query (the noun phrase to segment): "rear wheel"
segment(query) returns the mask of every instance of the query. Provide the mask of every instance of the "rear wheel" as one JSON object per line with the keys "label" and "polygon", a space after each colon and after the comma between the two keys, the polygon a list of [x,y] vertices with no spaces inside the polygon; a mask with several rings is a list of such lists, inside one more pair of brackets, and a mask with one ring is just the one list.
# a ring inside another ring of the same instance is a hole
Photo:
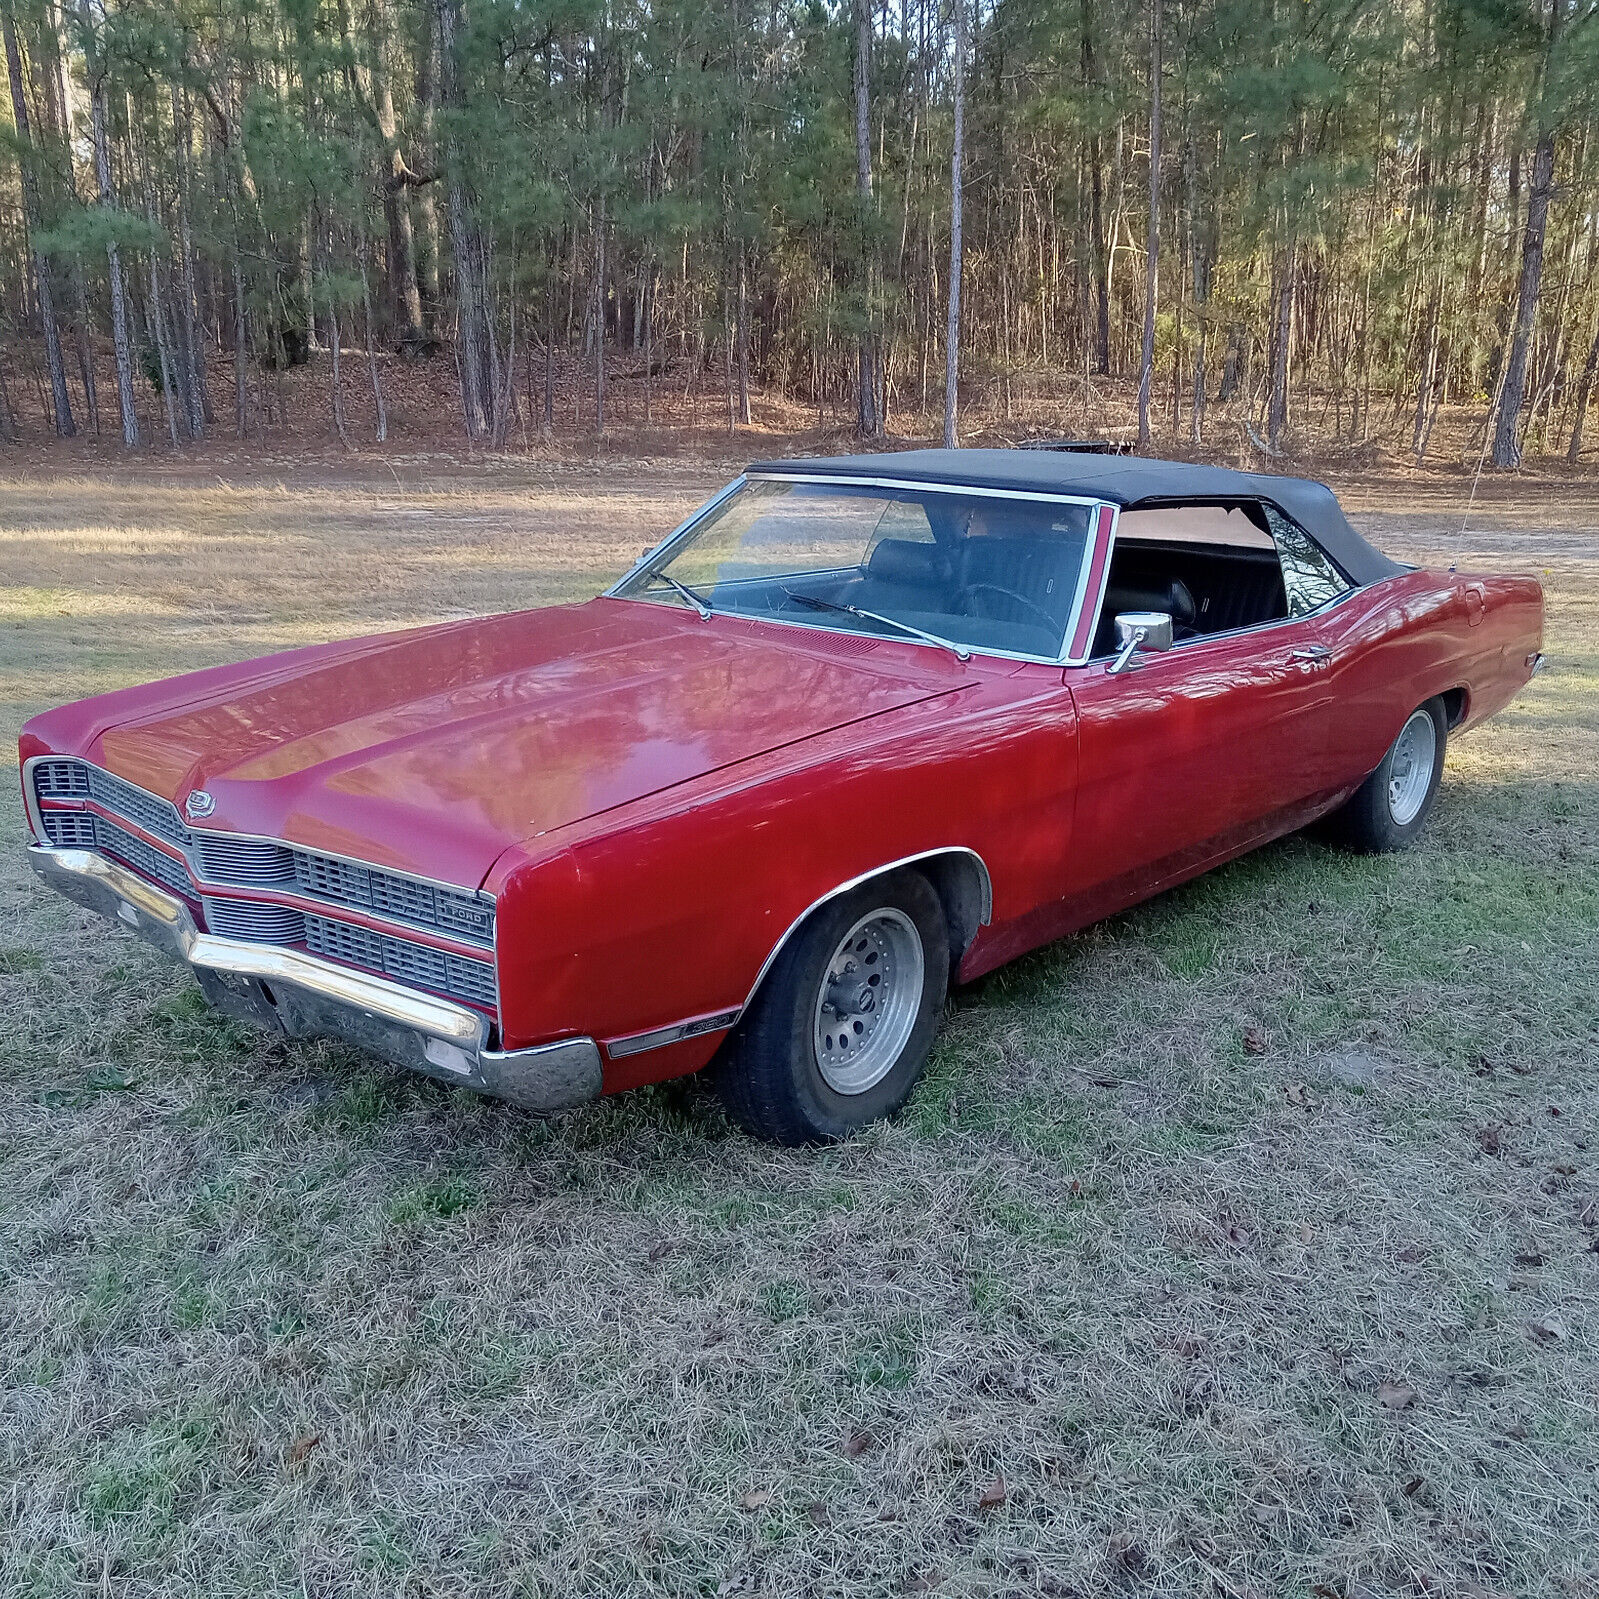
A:
{"label": "rear wheel", "polygon": [[820,907],[789,940],[739,1023],[718,1070],[718,1089],[731,1115],[750,1131],[783,1144],[835,1141],[900,1108],[924,1070],[942,1008],[950,966],[947,928],[938,896],[921,874],[909,870],[869,883]]}
{"label": "rear wheel", "polygon": [[1335,841],[1360,852],[1375,853],[1403,849],[1420,832],[1434,804],[1444,762],[1448,720],[1442,700],[1434,698],[1413,712],[1379,765],[1357,792],[1327,820],[1326,829]]}

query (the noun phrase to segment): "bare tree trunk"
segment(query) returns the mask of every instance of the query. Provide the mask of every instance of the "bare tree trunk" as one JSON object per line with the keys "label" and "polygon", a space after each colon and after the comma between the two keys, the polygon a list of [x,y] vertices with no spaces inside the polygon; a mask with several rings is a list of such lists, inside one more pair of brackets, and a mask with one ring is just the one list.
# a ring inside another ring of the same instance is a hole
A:
{"label": "bare tree trunk", "polygon": [[[747,426],[751,424],[749,339],[749,326],[747,292],[747,247],[741,243],[739,256],[736,327],[737,331],[738,413],[740,423]],[[646,370],[646,386],[649,374]]]}
{"label": "bare tree trunk", "polygon": [[[148,287],[146,329],[155,342],[161,379],[162,398],[173,448],[179,445],[177,402],[181,402],[184,434],[192,439],[198,435],[198,403],[192,392],[186,365],[180,370],[180,353],[169,325],[169,294],[159,255],[153,250],[148,256],[147,269]],[[136,166],[141,178],[146,216],[154,235],[161,229],[147,154],[140,143],[134,150]]]}
{"label": "bare tree trunk", "polygon": [[1442,286],[1441,280],[1430,295],[1425,315],[1423,350],[1413,425],[1412,451],[1419,463],[1423,458],[1430,429],[1428,419],[1435,387]]}
{"label": "bare tree trunk", "polygon": [[951,223],[943,442],[946,449],[958,447],[958,390],[961,312],[960,306],[963,256],[962,175],[964,148],[966,27],[965,0],[954,0],[954,123],[951,171]]}
{"label": "bare tree trunk", "polygon": [[[1207,358],[1208,308],[1211,268],[1207,214],[1204,225],[1195,214],[1191,226],[1192,271],[1197,326],[1192,376],[1190,442],[1196,445],[1202,443],[1207,394]],[[1190,187],[1192,195],[1194,183],[1193,168],[1190,164]],[[1191,198],[1191,216],[1197,209]],[[1190,145],[1190,163],[1194,159]]]}
{"label": "bare tree trunk", "polygon": [[[855,0],[856,38],[854,77],[857,158],[857,192],[860,203],[862,227],[868,227],[873,197],[870,115],[870,75],[873,7],[870,0]],[[858,348],[858,386],[857,431],[863,438],[879,438],[884,432],[879,400],[879,337],[870,327],[876,287],[875,238],[864,247],[867,261],[863,275],[866,300],[864,312],[868,325],[860,334]]]}
{"label": "bare tree trunk", "polygon": [[366,243],[363,237],[362,246],[361,275],[365,328],[366,351],[375,409],[375,439],[379,444],[387,441],[387,420],[386,407],[375,350],[374,318],[366,256]]}
{"label": "bare tree trunk", "polygon": [[162,305],[163,286],[153,253],[148,262],[147,329],[153,336],[156,345],[162,392],[162,398],[172,446],[176,449],[179,444],[177,412],[174,402],[175,376]]}
{"label": "bare tree trunk", "polygon": [[34,168],[28,108],[20,55],[10,11],[0,14],[18,144],[18,159],[21,172],[25,222],[29,241],[36,296],[46,344],[55,431],[60,437],[74,437],[76,430],[67,386],[58,325],[55,315],[51,269],[47,256],[32,242],[45,224]]}
{"label": "bare tree trunk", "polygon": [[1138,441],[1140,449],[1147,448],[1151,440],[1150,408],[1153,377],[1155,328],[1159,265],[1159,212],[1161,157],[1162,0],[1150,0],[1150,105],[1149,210],[1146,259],[1146,283],[1138,394]]}
{"label": "bare tree trunk", "polygon": [[[416,251],[416,283],[421,305],[424,329],[429,333],[436,332],[440,295],[438,269],[440,250],[440,232],[433,184],[417,189],[417,206],[420,222],[421,248]],[[419,62],[416,97],[424,144],[431,152],[435,168],[438,162],[434,130],[434,112],[439,74],[436,29],[430,29],[430,37]]]}
{"label": "bare tree trunk", "polygon": [[[1555,133],[1547,128],[1540,136],[1535,147],[1528,188],[1528,205],[1517,300],[1496,420],[1490,461],[1495,468],[1510,469],[1520,465],[1521,451],[1517,435],[1526,382],[1526,372],[1538,302],[1555,159]],[[1557,13],[1563,0],[1555,0]]]}
{"label": "bare tree trunk", "polygon": [[100,433],[100,420],[97,385],[91,344],[89,334],[89,319],[81,260],[75,258],[70,270],[74,299],[74,318],[78,361],[85,400],[88,426],[97,439]]}
{"label": "bare tree trunk", "polygon": [[[119,249],[114,240],[107,242],[107,251],[112,313],[112,326],[124,447],[136,448],[140,440],[134,398],[132,362],[125,288]],[[112,211],[116,204],[111,174],[109,140],[107,129],[104,78],[99,59],[91,0],[79,0],[91,102],[91,128],[98,197],[101,206]]]}
{"label": "bare tree trunk", "polygon": [[597,202],[595,286],[594,306],[595,416],[596,432],[603,435],[605,428],[605,406],[606,278],[607,270],[606,247],[606,196],[602,190]]}
{"label": "bare tree trunk", "polygon": [[387,170],[382,184],[388,244],[387,270],[396,342],[402,350],[419,353],[428,349],[416,268],[416,254],[408,198],[408,185],[416,181],[407,165],[399,145],[391,83],[383,53],[386,46],[386,28],[373,45],[375,106],[380,134],[385,144]]}
{"label": "bare tree trunk", "polygon": [[1596,331],[1583,367],[1574,402],[1574,416],[1570,441],[1567,453],[1568,460],[1573,463],[1579,461],[1586,412],[1595,382],[1599,375],[1599,330]]}
{"label": "bare tree trunk", "polygon": [[[1090,184],[1089,246],[1091,261],[1093,353],[1092,370],[1099,375],[1108,374],[1110,357],[1109,274],[1104,222],[1103,153],[1100,133],[1095,129],[1088,141]],[[1081,63],[1083,87],[1088,91],[1098,86],[1098,72],[1093,37],[1091,0],[1082,0]]]}
{"label": "bare tree trunk", "polygon": [[234,372],[236,437],[245,438],[248,426],[246,297],[242,271],[236,251],[231,267],[234,297]]}
{"label": "bare tree trunk", "polygon": [[1272,453],[1280,451],[1289,411],[1290,358],[1295,296],[1295,276],[1297,268],[1297,252],[1294,241],[1290,241],[1278,251],[1274,273],[1270,389],[1267,419],[1267,442]]}
{"label": "bare tree trunk", "polygon": [[15,442],[19,435],[5,374],[4,360],[0,360],[0,438],[7,442]]}
{"label": "bare tree trunk", "polygon": [[544,343],[542,413],[541,428],[544,440],[548,443],[553,437],[554,369],[553,347],[555,332],[555,313],[556,279],[552,264],[551,276],[546,288],[546,311]]}
{"label": "bare tree trunk", "polygon": [[216,423],[206,386],[204,340],[196,318],[195,262],[188,205],[190,140],[190,119],[187,99],[174,86],[172,100],[177,158],[177,210],[179,226],[181,303],[179,324],[185,380],[184,387],[191,438],[201,438],[205,425]]}
{"label": "bare tree trunk", "polygon": [[[486,288],[483,280],[481,251],[472,198],[468,190],[460,151],[454,147],[456,133],[450,132],[447,164],[449,225],[456,286],[462,412],[467,436],[475,443],[489,433],[493,397],[489,387]],[[463,0],[434,0],[442,74],[442,103],[447,113],[459,110],[462,100],[457,40],[463,23]]]}
{"label": "bare tree trunk", "polygon": [[341,369],[341,332],[337,305],[333,291],[331,273],[331,259],[325,255],[323,279],[327,290],[328,322],[328,343],[330,355],[331,406],[336,430],[343,448],[349,449],[350,445],[343,413]]}

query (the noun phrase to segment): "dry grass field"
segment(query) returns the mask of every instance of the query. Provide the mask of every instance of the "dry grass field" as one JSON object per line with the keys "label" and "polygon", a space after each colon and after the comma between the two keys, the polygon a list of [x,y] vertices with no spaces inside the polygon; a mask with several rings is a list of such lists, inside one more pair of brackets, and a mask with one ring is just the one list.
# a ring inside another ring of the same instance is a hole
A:
{"label": "dry grass field", "polygon": [[[208,1013],[187,977],[33,883],[14,802],[0,813],[0,1594],[543,1596],[1207,1595],[1230,1599],[1599,1595],[1599,490],[1585,479],[1487,484],[1468,521],[1462,481],[1441,476],[1346,483],[1356,518],[1396,555],[1539,571],[1548,589],[1551,670],[1499,719],[1453,747],[1431,833],[1412,854],[1357,860],[1295,838],[1020,963],[953,1004],[928,1080],[900,1120],[828,1151],[776,1151],[736,1134],[694,1081],[614,1099],[548,1124],[327,1046],[274,1043]],[[304,640],[593,593],[723,475],[691,462],[477,468],[416,461],[346,467],[37,472],[0,482],[0,737],[51,702]]]}

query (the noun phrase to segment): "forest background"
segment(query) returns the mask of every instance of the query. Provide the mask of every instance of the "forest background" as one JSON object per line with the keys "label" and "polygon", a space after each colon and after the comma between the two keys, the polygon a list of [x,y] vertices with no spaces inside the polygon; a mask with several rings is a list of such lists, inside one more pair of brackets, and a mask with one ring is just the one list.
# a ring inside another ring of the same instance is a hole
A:
{"label": "forest background", "polygon": [[1599,358],[1599,6],[1583,0],[589,0],[0,0],[9,90],[0,119],[0,436],[86,435],[145,449],[218,435],[263,441],[309,432],[353,447],[447,432],[489,450],[680,426],[821,428],[866,438],[1118,433],[1167,450],[1239,449],[1257,458],[1354,450],[1509,469],[1540,453],[1579,459]]}

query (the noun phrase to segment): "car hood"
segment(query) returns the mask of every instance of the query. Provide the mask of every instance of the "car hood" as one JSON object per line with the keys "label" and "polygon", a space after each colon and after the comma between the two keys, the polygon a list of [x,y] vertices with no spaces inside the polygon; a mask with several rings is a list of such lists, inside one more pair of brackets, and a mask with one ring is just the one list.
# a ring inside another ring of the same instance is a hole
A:
{"label": "car hood", "polygon": [[182,806],[195,788],[209,793],[215,808],[195,829],[266,835],[466,886],[476,886],[507,847],[750,757],[957,688],[965,675],[947,655],[894,648],[851,657],[856,640],[722,616],[706,621],[664,605],[603,599],[314,648],[118,695],[113,718],[86,741],[85,754],[109,770]]}

